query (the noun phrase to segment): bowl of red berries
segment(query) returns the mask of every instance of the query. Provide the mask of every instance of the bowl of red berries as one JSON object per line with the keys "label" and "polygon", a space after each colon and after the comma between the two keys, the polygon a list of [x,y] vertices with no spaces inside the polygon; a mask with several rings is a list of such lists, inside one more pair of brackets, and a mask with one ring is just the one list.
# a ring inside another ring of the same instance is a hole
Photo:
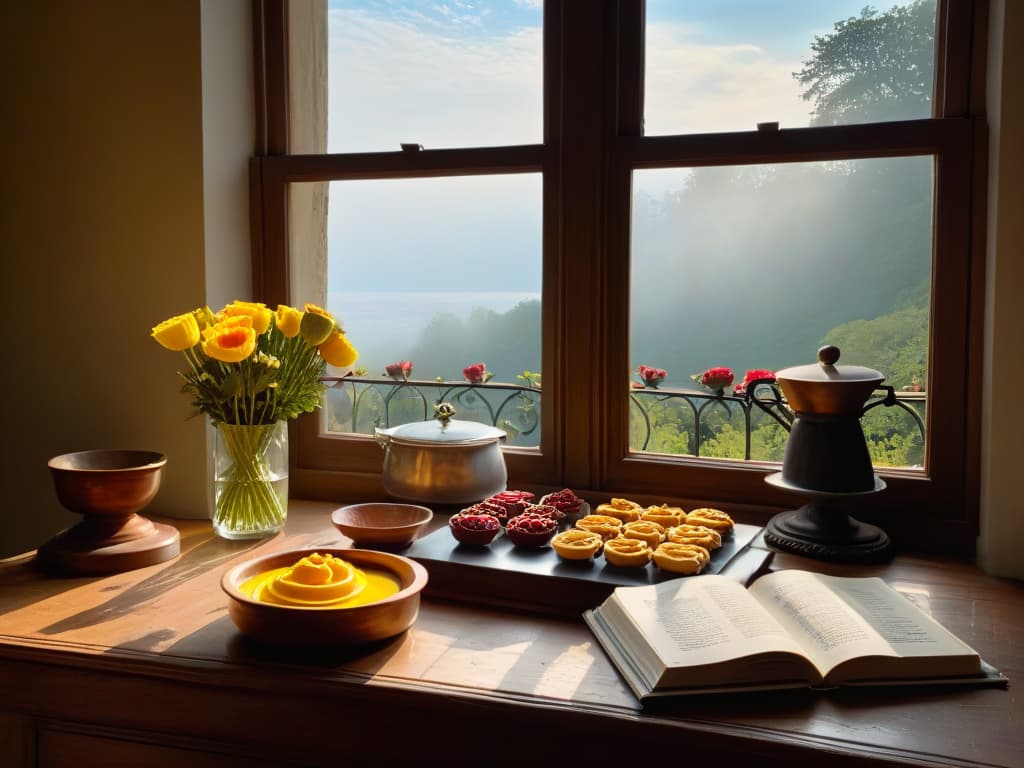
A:
{"label": "bowl of red berries", "polygon": [[538,503],[545,506],[553,506],[561,512],[563,517],[574,518],[582,512],[585,502],[580,498],[569,488],[564,489],[546,494],[541,497]]}
{"label": "bowl of red berries", "polygon": [[480,514],[470,511],[464,511],[452,516],[449,520],[449,528],[454,538],[462,544],[473,546],[488,546],[501,529],[501,524],[498,518],[489,514]]}
{"label": "bowl of red berries", "polygon": [[537,548],[547,545],[557,531],[559,522],[551,517],[529,512],[525,512],[509,520],[505,527],[505,535],[516,547]]}

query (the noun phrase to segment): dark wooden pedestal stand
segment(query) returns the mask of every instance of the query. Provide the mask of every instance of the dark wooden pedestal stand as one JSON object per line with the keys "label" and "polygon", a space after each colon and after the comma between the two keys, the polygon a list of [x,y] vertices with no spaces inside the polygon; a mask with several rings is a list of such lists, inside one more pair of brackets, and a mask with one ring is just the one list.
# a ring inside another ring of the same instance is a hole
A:
{"label": "dark wooden pedestal stand", "polygon": [[180,535],[178,529],[170,525],[154,522],[136,513],[124,519],[108,520],[89,518],[63,531],[40,547],[37,552],[38,564],[47,571],[65,575],[98,575],[115,573],[153,565],[176,557],[180,552]]}
{"label": "dark wooden pedestal stand", "polygon": [[161,452],[140,450],[95,449],[56,456],[48,462],[58,499],[65,508],[83,516],[82,521],[58,534],[37,550],[37,561],[44,569],[66,575],[85,575],[108,574],[145,567],[169,560],[180,553],[180,534],[176,527],[155,522],[136,514],[150,503],[158,491],[166,458]]}
{"label": "dark wooden pedestal stand", "polygon": [[784,481],[780,472],[765,478],[769,484],[799,494],[812,497],[811,501],[798,509],[780,513],[771,519],[765,529],[764,539],[771,547],[820,560],[850,563],[874,563],[889,561],[893,555],[892,543],[888,535],[876,526],[853,519],[840,508],[842,498],[878,493],[886,487],[884,481],[876,476],[874,489],[853,493],[826,493],[798,487]]}

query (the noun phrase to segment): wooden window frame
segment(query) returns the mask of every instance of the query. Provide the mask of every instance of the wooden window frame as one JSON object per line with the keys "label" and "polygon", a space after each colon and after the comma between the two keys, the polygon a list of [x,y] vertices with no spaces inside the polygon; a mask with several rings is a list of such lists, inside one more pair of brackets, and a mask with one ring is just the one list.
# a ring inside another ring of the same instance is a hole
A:
{"label": "wooden window frame", "polygon": [[[985,152],[983,72],[987,3],[983,0],[938,0],[935,117],[901,122],[677,136],[643,136],[643,0],[546,0],[544,24],[544,140],[538,145],[332,155],[288,155],[287,0],[255,0],[260,155],[252,160],[254,295],[270,304],[293,302],[289,289],[288,184],[295,182],[534,172],[543,173],[543,399],[540,449],[505,448],[511,484],[538,489],[568,486],[588,495],[626,495],[642,500],[724,505],[755,523],[803,502],[763,483],[777,465],[631,453],[628,448],[628,396],[623,373],[628,370],[630,179],[633,169],[915,156],[932,156],[935,164],[932,297],[930,323],[927,471],[881,469],[889,489],[850,510],[860,518],[880,524],[899,541],[921,549],[972,554],[977,527],[980,442],[980,375],[983,285]],[[317,414],[299,418],[292,428],[292,489],[299,496],[333,499],[380,496],[382,453],[370,437],[323,435]]]}

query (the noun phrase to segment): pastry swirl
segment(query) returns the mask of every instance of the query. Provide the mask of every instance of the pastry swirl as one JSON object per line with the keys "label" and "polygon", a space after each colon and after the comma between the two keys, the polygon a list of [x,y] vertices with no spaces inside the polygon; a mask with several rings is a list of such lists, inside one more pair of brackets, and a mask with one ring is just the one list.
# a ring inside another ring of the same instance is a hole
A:
{"label": "pastry swirl", "polygon": [[609,502],[601,504],[595,509],[595,514],[608,516],[617,518],[623,522],[628,522],[639,519],[643,509],[641,505],[635,502],[626,499],[613,497]]}
{"label": "pastry swirl", "polygon": [[652,550],[646,541],[620,536],[605,542],[604,548],[604,558],[613,565],[627,567],[645,566],[652,559]]}
{"label": "pastry swirl", "polygon": [[682,508],[669,506],[665,504],[648,506],[642,513],[640,519],[655,522],[666,528],[668,528],[682,524],[688,520],[685,512]]}
{"label": "pastry swirl", "polygon": [[576,521],[575,527],[582,530],[597,533],[605,541],[618,536],[623,522],[620,518],[605,515],[595,514],[586,515]]}
{"label": "pastry swirl", "polygon": [[686,522],[693,525],[701,525],[712,529],[724,535],[732,531],[734,526],[734,522],[728,514],[721,510],[709,508],[699,508],[692,511],[687,515]]}
{"label": "pastry swirl", "polygon": [[664,570],[676,573],[691,575],[699,573],[710,560],[710,556],[707,550],[699,546],[666,541],[657,547],[652,556],[656,566]]}
{"label": "pastry swirl", "polygon": [[629,538],[639,539],[647,542],[649,546],[655,547],[663,541],[666,537],[666,531],[664,527],[657,522],[646,520],[638,520],[625,523],[622,527],[620,535]]}
{"label": "pastry swirl", "polygon": [[686,544],[693,544],[702,547],[710,552],[721,547],[722,539],[719,532],[705,526],[686,523],[681,525],[670,528],[667,532],[666,539],[671,542]]}
{"label": "pastry swirl", "polygon": [[573,527],[559,533],[551,540],[551,546],[560,557],[567,560],[581,560],[588,559],[601,550],[604,542],[600,534]]}

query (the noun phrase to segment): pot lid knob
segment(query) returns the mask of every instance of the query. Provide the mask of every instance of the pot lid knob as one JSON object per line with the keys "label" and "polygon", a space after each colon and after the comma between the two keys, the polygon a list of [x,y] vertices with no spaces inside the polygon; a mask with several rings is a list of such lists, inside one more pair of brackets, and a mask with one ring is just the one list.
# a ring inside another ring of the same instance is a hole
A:
{"label": "pot lid knob", "polygon": [[440,421],[443,427],[447,427],[449,420],[455,415],[456,410],[450,403],[443,401],[438,401],[434,406],[434,410],[435,418]]}
{"label": "pot lid knob", "polygon": [[819,363],[823,366],[834,366],[840,356],[840,349],[833,345],[826,345],[819,348],[817,355]]}

